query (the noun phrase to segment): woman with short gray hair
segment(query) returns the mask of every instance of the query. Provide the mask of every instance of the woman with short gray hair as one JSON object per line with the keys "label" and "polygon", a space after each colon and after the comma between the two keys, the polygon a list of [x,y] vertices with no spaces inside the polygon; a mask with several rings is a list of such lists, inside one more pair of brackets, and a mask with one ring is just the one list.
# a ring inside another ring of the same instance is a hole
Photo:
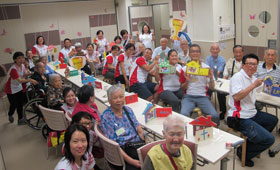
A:
{"label": "woman with short gray hair", "polygon": [[57,74],[51,74],[49,77],[49,85],[50,85],[47,92],[47,101],[48,107],[56,110],[60,110],[60,108],[63,102],[64,102],[63,97],[63,89],[61,77]]}
{"label": "woman with short gray hair", "polygon": [[120,145],[122,149],[121,151],[123,156],[126,163],[126,169],[137,170],[141,168],[139,159],[135,148],[134,154],[132,154],[128,148],[128,144],[135,144],[139,145],[146,144],[142,141],[144,140],[143,131],[132,109],[125,105],[125,92],[121,85],[113,85],[107,91],[109,103],[110,103],[110,107],[105,110],[101,116],[100,127],[105,136],[112,140],[116,141]]}

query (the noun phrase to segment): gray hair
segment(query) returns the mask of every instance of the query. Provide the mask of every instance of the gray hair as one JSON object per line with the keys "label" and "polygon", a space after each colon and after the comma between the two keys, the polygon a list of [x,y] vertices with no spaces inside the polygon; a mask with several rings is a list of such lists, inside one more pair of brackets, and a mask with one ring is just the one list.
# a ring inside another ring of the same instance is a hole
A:
{"label": "gray hair", "polygon": [[278,53],[276,49],[272,48],[268,48],[265,50],[265,54],[267,54],[268,51],[271,50],[275,51],[276,56]]}
{"label": "gray hair", "polygon": [[121,91],[124,95],[125,92],[123,87],[121,86],[123,85],[112,85],[107,91],[108,100],[110,100],[112,95],[113,94],[118,91]]}
{"label": "gray hair", "polygon": [[57,74],[51,74],[49,77],[49,84],[52,85],[52,84],[58,76],[59,78],[61,77]]}
{"label": "gray hair", "polygon": [[168,132],[170,124],[171,125],[180,126],[184,131],[185,129],[185,122],[178,116],[172,114],[170,115],[164,120],[163,125],[163,130],[166,134]]}
{"label": "gray hair", "polygon": [[38,61],[35,65],[35,69],[37,72],[38,68],[43,67],[44,67],[44,64],[40,61]]}
{"label": "gray hair", "polygon": [[217,43],[213,43],[210,48],[211,49],[215,47],[216,45],[220,50],[219,44]]}
{"label": "gray hair", "polygon": [[160,40],[160,44],[162,41],[167,41],[168,43],[168,39],[166,37],[162,37]]}

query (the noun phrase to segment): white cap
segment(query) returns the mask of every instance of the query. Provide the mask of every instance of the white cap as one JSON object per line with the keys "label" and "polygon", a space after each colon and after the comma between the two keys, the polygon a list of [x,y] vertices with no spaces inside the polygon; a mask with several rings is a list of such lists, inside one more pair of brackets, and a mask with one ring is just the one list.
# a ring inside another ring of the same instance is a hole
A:
{"label": "white cap", "polygon": [[75,45],[75,47],[79,47],[83,45],[79,42],[76,42]]}

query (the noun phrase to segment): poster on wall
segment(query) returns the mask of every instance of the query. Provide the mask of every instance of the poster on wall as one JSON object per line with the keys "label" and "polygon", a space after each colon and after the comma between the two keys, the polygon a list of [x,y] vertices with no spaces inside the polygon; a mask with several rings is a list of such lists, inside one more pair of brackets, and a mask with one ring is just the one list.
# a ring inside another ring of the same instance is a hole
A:
{"label": "poster on wall", "polygon": [[235,38],[235,24],[230,24],[232,25],[221,25],[217,28],[219,28],[218,33],[218,37],[219,41],[221,41]]}

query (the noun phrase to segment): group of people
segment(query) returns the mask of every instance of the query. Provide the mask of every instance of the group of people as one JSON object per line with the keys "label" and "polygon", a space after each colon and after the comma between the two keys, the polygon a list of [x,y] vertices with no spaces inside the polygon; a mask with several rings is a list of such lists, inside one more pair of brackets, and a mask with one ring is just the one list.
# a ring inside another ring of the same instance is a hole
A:
{"label": "group of people", "polygon": [[[263,81],[266,76],[273,76],[273,84],[280,84],[280,70],[276,62],[277,54],[275,49],[266,49],[263,62],[259,64],[259,58],[254,54],[245,54],[242,46],[236,44],[233,48],[234,57],[227,61],[220,54],[219,44],[215,43],[211,45],[210,50],[211,55],[207,57],[205,64],[201,58],[201,47],[197,44],[191,44],[186,40],[178,39],[179,45],[176,50],[168,48],[168,38],[161,38],[159,47],[153,48],[154,36],[148,25],[144,25],[141,34],[137,34],[140,47],[136,48],[135,42],[125,29],[121,31],[120,36],[116,36],[113,42],[109,44],[102,30],[97,31],[96,37],[93,42],[87,45],[86,50],[82,50],[82,44],[78,42],[73,47],[69,38],[64,39],[64,46],[59,53],[58,60],[62,63],[68,63],[72,56],[85,56],[87,63],[82,69],[89,74],[94,74],[101,68],[103,77],[116,81],[114,85],[106,92],[110,106],[101,115],[95,102],[94,89],[91,85],[85,85],[79,89],[77,96],[74,90],[68,87],[64,87],[60,76],[53,71],[47,64],[47,54],[48,48],[42,36],[37,37],[36,45],[30,50],[26,50],[26,59],[21,51],[13,54],[14,63],[9,71],[9,78],[6,84],[5,89],[10,103],[9,114],[9,122],[14,123],[13,113],[17,110],[18,116],[18,125],[25,124],[22,112],[25,99],[26,86],[31,84],[45,95],[47,106],[53,109],[63,110],[67,119],[71,124],[65,134],[65,152],[64,157],[58,164],[56,169],[78,168],[82,167],[88,169],[99,169],[95,162],[93,157],[95,153],[92,148],[100,146],[92,125],[97,122],[104,135],[120,144],[127,169],[139,169],[141,165],[137,157],[126,152],[125,144],[129,142],[142,142],[146,139],[143,131],[134,114],[133,110],[124,104],[124,88],[118,84],[123,84],[132,92],[137,93],[139,97],[156,104],[159,99],[168,104],[173,110],[186,116],[191,116],[194,108],[199,107],[204,114],[211,115],[214,122],[219,126],[221,120],[226,117],[228,126],[242,132],[248,139],[246,153],[246,166],[254,166],[252,159],[274,143],[274,138],[271,132],[278,122],[278,118],[270,114],[263,112],[256,107],[256,93],[261,87]],[[191,151],[183,145],[184,135],[184,122],[175,116],[169,116],[163,124],[163,134],[166,139],[165,143],[157,146],[150,151],[144,164],[145,169],[162,169],[162,166],[173,166],[168,160],[167,152],[171,154],[178,167],[188,167],[189,170],[192,165]],[[215,81],[219,78],[230,79],[229,100],[229,110],[227,110],[226,99],[227,94],[217,92],[220,109],[219,115],[211,102],[210,97],[215,87]],[[203,76],[188,74],[186,64],[191,61],[199,62],[200,68],[209,68],[209,76]],[[160,72],[160,62],[167,62],[175,71],[168,74]],[[241,148],[238,148],[237,155],[241,158]],[[159,162],[159,156],[163,163]],[[37,58],[36,63],[33,57]]]}

